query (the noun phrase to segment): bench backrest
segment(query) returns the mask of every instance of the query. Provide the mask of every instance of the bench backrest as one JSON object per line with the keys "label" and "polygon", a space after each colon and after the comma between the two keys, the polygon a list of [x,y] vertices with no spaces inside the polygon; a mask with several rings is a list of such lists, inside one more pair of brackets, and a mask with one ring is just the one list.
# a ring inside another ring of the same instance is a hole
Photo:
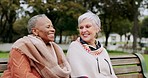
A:
{"label": "bench backrest", "polygon": [[7,69],[7,66],[8,58],[0,58],[0,73],[4,73],[2,72]]}
{"label": "bench backrest", "polygon": [[134,54],[119,55],[110,55],[110,57],[113,67],[114,70],[116,75],[117,75],[118,78],[148,78],[147,74],[148,74],[146,69],[146,65],[143,57],[141,54],[136,53]]}
{"label": "bench backrest", "polygon": [[[114,70],[116,75],[117,75],[118,78],[148,78],[148,74],[146,69],[146,65],[143,57],[141,54],[135,53],[137,54],[133,54],[119,55],[110,55],[110,57],[113,67]],[[7,69],[7,63],[8,59],[6,58],[0,58],[0,73],[4,73],[2,72]]]}

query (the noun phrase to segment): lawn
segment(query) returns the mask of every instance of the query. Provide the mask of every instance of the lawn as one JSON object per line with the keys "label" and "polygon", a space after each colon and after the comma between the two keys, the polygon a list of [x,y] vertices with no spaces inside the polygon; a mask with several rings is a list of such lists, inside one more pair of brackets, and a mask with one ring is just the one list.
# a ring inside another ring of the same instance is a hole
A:
{"label": "lawn", "polygon": [[0,52],[0,58],[8,58],[9,57],[9,53],[7,52]]}

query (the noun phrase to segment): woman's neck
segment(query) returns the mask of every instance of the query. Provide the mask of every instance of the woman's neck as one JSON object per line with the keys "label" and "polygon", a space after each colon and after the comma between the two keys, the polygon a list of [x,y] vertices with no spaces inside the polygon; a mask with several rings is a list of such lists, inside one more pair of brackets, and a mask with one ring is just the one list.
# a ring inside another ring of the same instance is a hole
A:
{"label": "woman's neck", "polygon": [[94,47],[96,47],[96,46],[95,42],[97,41],[93,40],[92,41],[88,43],[90,45]]}

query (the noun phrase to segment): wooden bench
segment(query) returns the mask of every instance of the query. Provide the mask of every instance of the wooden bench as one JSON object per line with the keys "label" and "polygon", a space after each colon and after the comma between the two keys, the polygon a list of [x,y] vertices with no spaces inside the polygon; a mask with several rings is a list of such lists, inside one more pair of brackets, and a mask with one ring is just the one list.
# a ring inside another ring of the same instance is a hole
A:
{"label": "wooden bench", "polygon": [[113,67],[114,70],[116,75],[117,75],[118,78],[148,78],[148,73],[146,69],[146,65],[144,59],[142,55],[138,53],[133,54],[119,55],[110,55],[110,57]]}
{"label": "wooden bench", "polygon": [[0,58],[0,73],[3,73],[5,69],[6,71],[7,67],[8,58]]}
{"label": "wooden bench", "polygon": [[1,76],[5,69],[6,71],[7,68],[7,64],[8,58],[0,58],[0,78],[1,78]]}
{"label": "wooden bench", "polygon": [[[118,55],[110,55],[111,60],[115,73],[116,74],[118,78],[148,78],[148,74],[146,69],[146,65],[143,57],[141,54],[136,53],[134,54]],[[6,58],[0,58],[0,73],[3,73],[4,69],[5,71],[7,67],[7,63],[8,59]]]}

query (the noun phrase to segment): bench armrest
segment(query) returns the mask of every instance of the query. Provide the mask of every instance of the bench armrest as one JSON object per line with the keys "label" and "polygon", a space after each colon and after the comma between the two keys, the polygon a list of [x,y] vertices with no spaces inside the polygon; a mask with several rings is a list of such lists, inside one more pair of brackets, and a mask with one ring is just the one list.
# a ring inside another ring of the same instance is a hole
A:
{"label": "bench armrest", "polygon": [[139,53],[133,53],[138,57],[139,57],[140,62],[141,64],[141,68],[143,72],[142,72],[145,78],[148,78],[148,72],[146,68],[146,64],[144,59],[142,55]]}

